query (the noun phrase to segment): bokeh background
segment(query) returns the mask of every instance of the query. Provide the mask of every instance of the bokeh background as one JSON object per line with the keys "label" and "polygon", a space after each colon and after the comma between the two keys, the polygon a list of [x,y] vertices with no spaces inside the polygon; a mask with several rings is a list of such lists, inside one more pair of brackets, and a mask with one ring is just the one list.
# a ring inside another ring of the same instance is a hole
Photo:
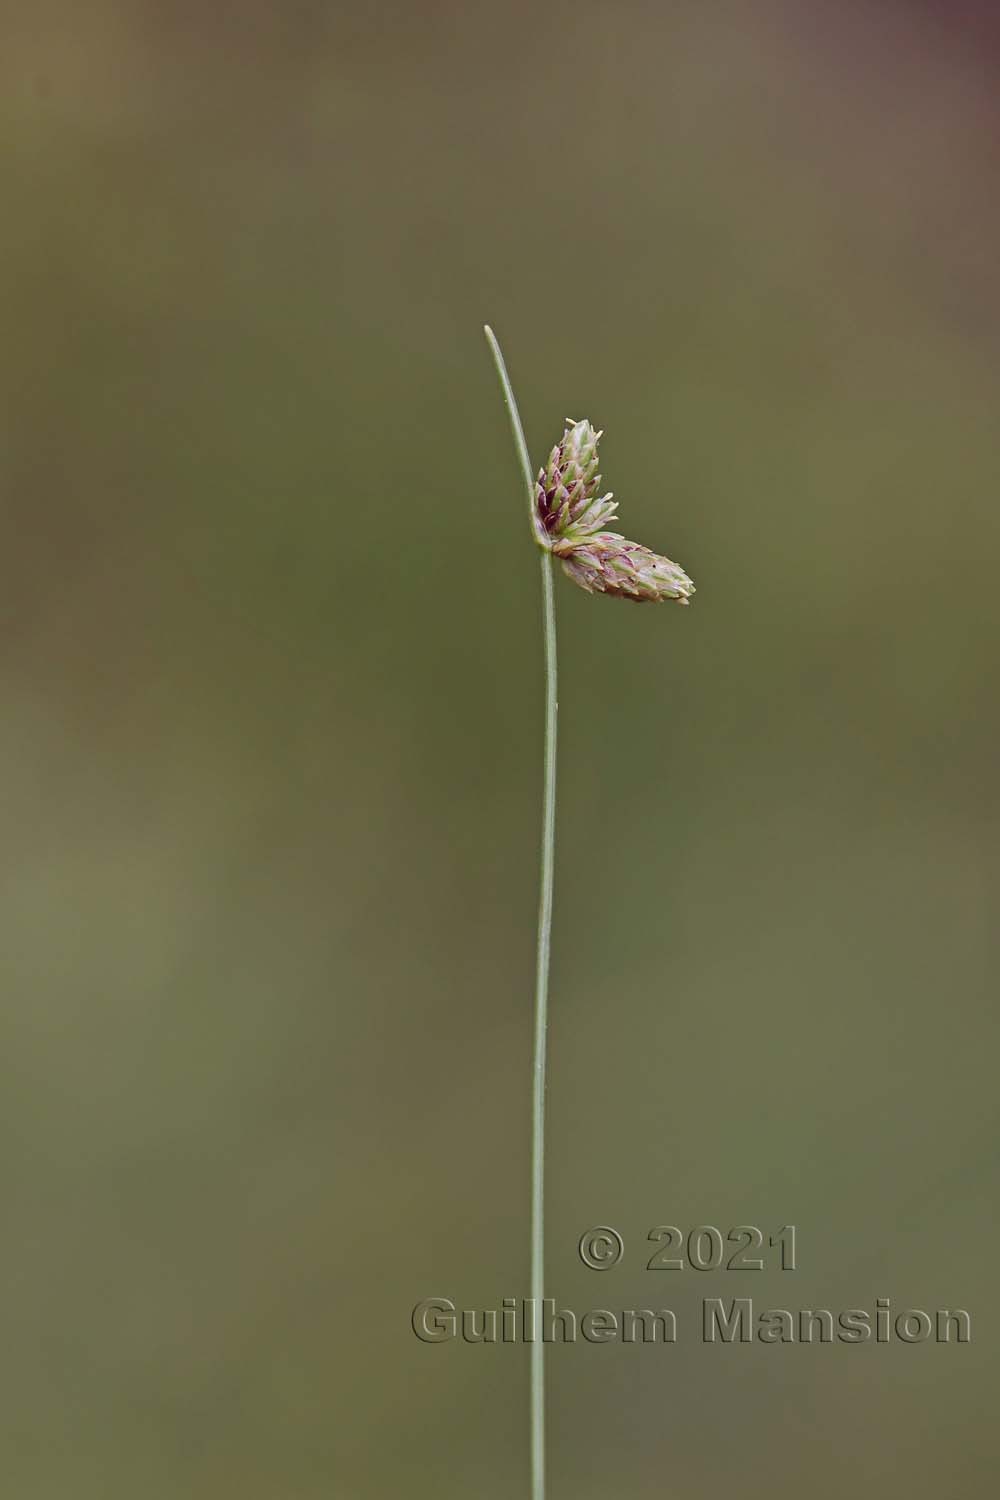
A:
{"label": "bokeh background", "polygon": [[[3,1191],[0,1469],[17,1500],[520,1497],[527,1491],[527,1350],[417,1343],[409,1310],[432,1294],[478,1309],[527,1292],[528,1107],[542,692],[538,579],[509,434],[480,327],[490,320],[504,343],[536,461],[572,414],[604,426],[603,469],[630,533],[679,559],[699,584],[693,608],[645,610],[583,595],[558,578],[561,756],[550,1094],[549,1291],[574,1309],[672,1305],[682,1324],[676,1348],[556,1347],[550,1359],[550,1493],[559,1497],[992,1495],[996,1470],[996,960],[1000,331],[996,16],[986,4],[700,3],[173,3],[7,5],[0,76],[3,129],[0,736]],[[752,1294],[759,1305],[968,1307],[971,1345],[704,1348],[695,1331],[700,1298]],[[799,1270],[760,1276],[646,1272],[652,1226],[798,1225]],[[623,1264],[601,1276],[576,1258],[580,1232],[606,1222],[625,1236]]]}

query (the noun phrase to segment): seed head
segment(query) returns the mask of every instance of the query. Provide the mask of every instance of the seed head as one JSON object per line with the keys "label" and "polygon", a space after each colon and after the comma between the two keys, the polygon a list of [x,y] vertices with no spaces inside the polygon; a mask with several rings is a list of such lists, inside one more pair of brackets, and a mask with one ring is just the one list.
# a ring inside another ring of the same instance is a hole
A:
{"label": "seed head", "polygon": [[536,485],[535,525],[539,544],[550,551],[558,540],[580,539],[592,535],[617,514],[611,493],[600,495],[601,476],[597,471],[598,462],[597,447],[601,434],[586,420],[578,422],[568,418],[569,423],[560,442],[552,449],[547,465],[539,473]]}
{"label": "seed head", "polygon": [[639,602],[660,602],[669,598],[685,605],[695,589],[691,580],[678,565],[617,533],[602,532],[580,543],[558,542],[552,551],[561,558],[564,572],[585,591],[609,594]]}
{"label": "seed head", "polygon": [[588,592],[606,593],[640,602],[671,599],[686,605],[696,587],[680,566],[619,534],[602,529],[618,512],[611,493],[600,495],[597,448],[602,433],[594,430],[588,420],[570,422],[539,475],[535,487],[534,528],[539,545],[560,558],[566,575]]}

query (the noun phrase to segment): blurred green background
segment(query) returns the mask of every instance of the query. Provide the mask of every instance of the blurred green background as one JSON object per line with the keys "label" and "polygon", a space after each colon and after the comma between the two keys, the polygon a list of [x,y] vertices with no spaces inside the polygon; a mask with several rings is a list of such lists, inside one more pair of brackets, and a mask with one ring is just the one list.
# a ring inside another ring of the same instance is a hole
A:
{"label": "blurred green background", "polygon": [[[751,1295],[762,1305],[968,1307],[970,1346],[702,1347],[565,1346],[549,1358],[551,1497],[992,1495],[996,1469],[996,957],[1000,328],[996,18],[973,4],[428,4],[54,2],[4,8],[1,463],[5,514],[0,649],[3,1290],[0,1473],[17,1500],[522,1497],[527,1489],[527,1350],[417,1343],[409,1310],[432,1294],[478,1309],[527,1292],[528,1110],[542,690],[538,580],[509,433],[480,327],[488,319],[503,341],[537,462],[573,414],[605,428],[601,465],[631,534],[682,562],[699,586],[691,609],[636,609],[558,585],[561,753],[550,1088],[549,1291],[574,1309],[672,1305],[690,1330],[701,1297]],[[760,1275],[646,1272],[651,1226],[798,1225],[799,1271]],[[625,1236],[623,1264],[600,1276],[576,1258],[580,1232],[606,1222]]]}

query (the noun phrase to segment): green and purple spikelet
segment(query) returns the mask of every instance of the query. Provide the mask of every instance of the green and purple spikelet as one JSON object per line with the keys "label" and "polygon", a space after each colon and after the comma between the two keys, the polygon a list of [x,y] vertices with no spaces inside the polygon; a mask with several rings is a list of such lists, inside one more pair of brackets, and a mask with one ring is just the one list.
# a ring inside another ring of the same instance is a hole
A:
{"label": "green and purple spikelet", "polygon": [[568,419],[569,425],[539,474],[535,487],[534,526],[537,544],[560,558],[565,574],[586,591],[605,593],[639,602],[659,602],[669,599],[686,605],[695,588],[691,580],[678,565],[615,532],[602,529],[617,516],[617,508],[610,493],[601,496],[597,449],[601,434],[586,420],[578,422]]}

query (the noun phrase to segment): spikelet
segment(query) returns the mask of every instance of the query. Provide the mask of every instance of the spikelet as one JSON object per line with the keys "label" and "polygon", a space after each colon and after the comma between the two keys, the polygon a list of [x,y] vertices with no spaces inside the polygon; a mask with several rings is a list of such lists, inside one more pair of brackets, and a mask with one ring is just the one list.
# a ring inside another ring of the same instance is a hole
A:
{"label": "spikelet", "polygon": [[616,519],[617,507],[611,493],[601,494],[597,450],[600,435],[587,420],[578,422],[568,418],[569,425],[538,476],[535,487],[534,528],[539,545],[560,558],[565,574],[586,591],[609,594],[639,602],[657,602],[670,599],[686,605],[696,587],[680,566],[615,532],[604,530],[608,522]]}
{"label": "spikelet", "polygon": [[659,602],[669,599],[686,605],[695,589],[691,580],[678,565],[617,533],[602,532],[580,543],[558,542],[552,550],[561,559],[564,572],[585,591],[609,594],[639,602]]}
{"label": "spikelet", "polygon": [[597,446],[602,433],[595,431],[587,420],[576,422],[568,418],[569,423],[560,442],[553,448],[546,467],[540,470],[536,484],[535,524],[539,544],[551,550],[556,540],[585,537],[600,531],[607,522],[615,518],[617,508],[610,494],[600,495],[601,476],[597,471]]}

